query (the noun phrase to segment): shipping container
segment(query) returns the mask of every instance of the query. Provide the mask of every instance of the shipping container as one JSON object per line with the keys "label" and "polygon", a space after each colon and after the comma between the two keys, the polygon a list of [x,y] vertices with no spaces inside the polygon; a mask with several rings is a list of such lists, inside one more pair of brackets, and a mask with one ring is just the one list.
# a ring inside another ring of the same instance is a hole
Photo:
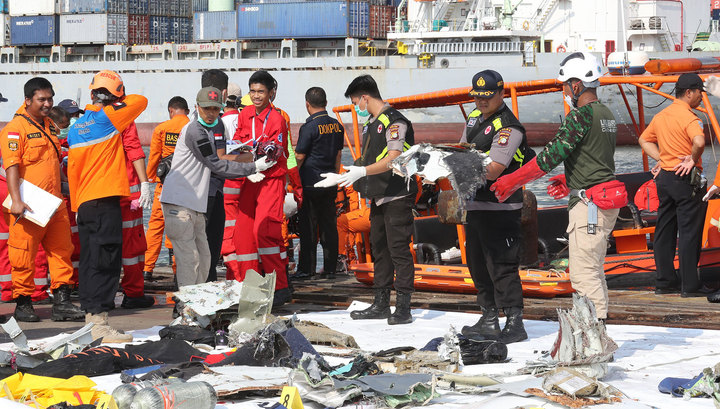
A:
{"label": "shipping container", "polygon": [[208,11],[208,0],[192,0],[192,4],[193,12],[201,12]]}
{"label": "shipping container", "polygon": [[2,31],[0,34],[0,47],[5,46],[10,46],[10,17],[5,14],[0,14],[0,28]]}
{"label": "shipping container", "polygon": [[382,39],[386,38],[390,26],[393,25],[396,17],[396,8],[392,6],[383,6],[369,5],[369,38]]}
{"label": "shipping container", "polygon": [[366,37],[368,33],[368,22],[367,18],[368,8],[366,2],[350,2],[348,11],[348,2],[340,1],[328,1],[318,2],[314,2],[247,4],[239,4],[237,12],[238,18],[237,23],[238,39],[319,38]]}
{"label": "shipping container", "polygon": [[60,16],[60,44],[126,44],[128,41],[128,19],[126,14],[69,14]]}
{"label": "shipping container", "polygon": [[172,17],[190,17],[191,15],[190,8],[191,10],[191,0],[148,0],[148,9],[150,15]]}
{"label": "shipping container", "polygon": [[[0,0],[0,13],[8,13],[9,11],[9,1],[7,0]],[[3,22],[7,22],[8,21],[5,17],[3,20]]]}
{"label": "shipping container", "polygon": [[167,41],[177,43],[191,43],[193,38],[193,31],[192,20],[188,18],[180,17],[170,17],[170,30],[169,37]]}
{"label": "shipping container", "polygon": [[165,42],[170,41],[170,17],[162,16],[150,16],[149,21],[149,44],[161,44]]}
{"label": "shipping container", "polygon": [[128,0],[128,14],[141,14],[148,15],[148,0]]}
{"label": "shipping container", "polygon": [[111,14],[118,13],[128,13],[128,0],[107,0],[106,5],[106,11]]}
{"label": "shipping container", "polygon": [[85,13],[106,13],[106,0],[59,0],[58,5],[60,13],[70,14]]}
{"label": "shipping container", "polygon": [[208,0],[208,11],[235,11],[235,0]]}
{"label": "shipping container", "polygon": [[229,40],[235,39],[237,35],[237,17],[235,11],[225,11],[221,12],[199,12],[194,14],[193,24],[194,36],[195,42],[203,42]]}
{"label": "shipping container", "polygon": [[56,13],[56,4],[55,0],[9,0],[9,12],[11,16],[19,16],[26,15],[30,16],[39,15],[52,15]]}
{"label": "shipping container", "polygon": [[149,30],[149,16],[145,15],[136,15],[130,14],[128,17],[128,45],[141,45],[150,43]]}
{"label": "shipping container", "polygon": [[11,17],[10,29],[11,39],[11,45],[15,46],[32,45],[53,45],[58,44],[58,16],[17,16]]}
{"label": "shipping container", "polygon": [[190,0],[178,0],[177,16],[182,17],[191,18],[193,13],[192,8],[192,1]]}

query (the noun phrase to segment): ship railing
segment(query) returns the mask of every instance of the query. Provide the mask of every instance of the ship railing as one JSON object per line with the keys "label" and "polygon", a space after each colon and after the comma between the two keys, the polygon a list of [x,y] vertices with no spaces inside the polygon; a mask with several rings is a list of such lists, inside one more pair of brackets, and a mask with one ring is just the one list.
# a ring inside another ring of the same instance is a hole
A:
{"label": "ship railing", "polygon": [[522,42],[500,41],[495,42],[463,42],[441,43],[422,43],[418,45],[416,49],[418,54],[428,53],[429,54],[466,54],[489,53],[519,53],[523,51]]}

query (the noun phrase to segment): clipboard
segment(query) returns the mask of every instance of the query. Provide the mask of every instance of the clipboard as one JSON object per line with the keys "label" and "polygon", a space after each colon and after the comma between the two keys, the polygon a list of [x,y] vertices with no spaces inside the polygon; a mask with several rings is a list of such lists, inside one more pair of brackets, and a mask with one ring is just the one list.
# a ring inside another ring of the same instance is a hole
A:
{"label": "clipboard", "polygon": [[[62,203],[62,199],[55,196],[31,183],[22,179],[19,188],[22,201],[26,203],[29,207],[33,209],[33,212],[25,211],[22,217],[44,228]],[[8,194],[1,206],[10,209],[12,202],[11,196]]]}

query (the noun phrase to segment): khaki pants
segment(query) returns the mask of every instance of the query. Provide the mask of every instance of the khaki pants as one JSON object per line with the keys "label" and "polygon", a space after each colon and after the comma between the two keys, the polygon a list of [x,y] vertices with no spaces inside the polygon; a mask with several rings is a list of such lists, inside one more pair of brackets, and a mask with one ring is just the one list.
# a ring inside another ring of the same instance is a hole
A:
{"label": "khaki pants", "polygon": [[608,239],[614,227],[620,209],[612,209],[606,210],[598,209],[598,224],[595,234],[587,234],[587,212],[588,206],[581,201],[569,211],[569,222],[567,230],[569,234],[569,268],[572,287],[581,295],[586,296],[594,303],[598,318],[603,319],[607,318],[608,306],[608,292],[604,269],[604,261],[607,250]]}
{"label": "khaki pants", "polygon": [[205,230],[205,215],[184,207],[170,204],[162,203],[163,214],[165,221],[165,233],[172,243],[177,267],[177,279],[179,287],[198,284],[206,282],[208,276],[211,258],[208,242]]}

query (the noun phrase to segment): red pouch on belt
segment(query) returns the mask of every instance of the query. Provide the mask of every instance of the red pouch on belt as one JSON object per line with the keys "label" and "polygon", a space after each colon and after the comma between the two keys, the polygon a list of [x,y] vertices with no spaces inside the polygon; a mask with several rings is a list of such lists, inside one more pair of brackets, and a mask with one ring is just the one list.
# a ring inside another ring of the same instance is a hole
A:
{"label": "red pouch on belt", "polygon": [[590,188],[586,189],[585,194],[590,199],[596,204],[598,208],[605,210],[621,208],[627,205],[628,201],[626,188],[624,183],[617,180],[613,180],[596,185]]}

